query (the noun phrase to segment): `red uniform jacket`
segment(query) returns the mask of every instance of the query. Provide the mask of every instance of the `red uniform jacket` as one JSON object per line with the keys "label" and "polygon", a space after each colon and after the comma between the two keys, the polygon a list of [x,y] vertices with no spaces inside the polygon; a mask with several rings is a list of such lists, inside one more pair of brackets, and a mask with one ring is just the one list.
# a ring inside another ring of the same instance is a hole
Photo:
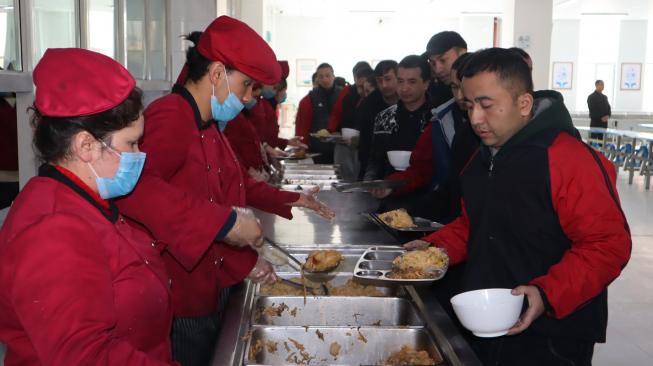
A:
{"label": "red uniform jacket", "polygon": [[339,131],[342,122],[343,112],[343,101],[345,97],[349,94],[350,88],[354,87],[356,86],[347,86],[341,90],[337,98],[330,116],[327,129],[331,132],[335,132]]}
{"label": "red uniform jacket", "polygon": [[41,176],[31,179],[15,201],[0,233],[0,341],[8,345],[4,365],[164,365],[172,363],[169,336],[172,318],[172,304],[169,288],[169,278],[159,252],[152,247],[150,238],[132,227],[121,218],[115,206],[111,212],[103,210],[89,193],[49,165],[40,169]]}
{"label": "red uniform jacket", "polygon": [[287,146],[289,140],[279,137],[279,132],[278,115],[277,111],[267,99],[261,98],[259,101],[263,108],[265,113],[265,123],[263,129],[262,128],[263,137],[261,137],[262,141],[273,147],[284,150]]}
{"label": "red uniform jacket", "polygon": [[190,93],[181,86],[175,86],[172,93],[153,102],[145,111],[145,130],[140,149],[148,154],[143,172],[135,189],[130,195],[117,201],[122,213],[147,228],[157,240],[173,282],[172,290],[175,315],[181,317],[207,316],[216,312],[220,289],[242,281],[249,274],[257,259],[256,251],[236,248],[215,240],[231,214],[233,206],[253,206],[291,219],[289,202],[298,200],[298,193],[283,192],[264,183],[259,183],[244,175],[241,167],[227,140],[214,123],[202,125],[199,111]]}
{"label": "red uniform jacket", "polygon": [[398,195],[408,193],[429,185],[432,179],[433,171],[433,165],[432,161],[433,157],[432,144],[432,123],[430,123],[420,136],[411,154],[409,167],[404,171],[395,172],[384,179],[389,180],[402,180],[406,182],[404,186],[394,189],[392,193]]}
{"label": "red uniform jacket", "polygon": [[258,170],[262,169],[264,165],[261,142],[259,135],[250,119],[241,112],[236,118],[228,123],[224,131],[224,135],[228,138],[230,144],[239,161],[247,172],[250,167]]}
{"label": "red uniform jacket", "polygon": [[312,102],[309,94],[308,94],[300,100],[297,111],[295,125],[295,136],[299,136],[303,137],[302,142],[310,146],[310,141],[309,137],[313,118]]}

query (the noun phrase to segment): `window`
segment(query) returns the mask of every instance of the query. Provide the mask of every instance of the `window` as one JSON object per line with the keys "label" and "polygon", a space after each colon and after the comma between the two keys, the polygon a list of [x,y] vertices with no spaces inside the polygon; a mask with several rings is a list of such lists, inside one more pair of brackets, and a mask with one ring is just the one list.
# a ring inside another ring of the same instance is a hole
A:
{"label": "window", "polygon": [[149,15],[148,24],[147,44],[148,54],[147,58],[150,69],[148,79],[157,80],[164,80],[166,77],[166,39],[165,35],[166,29],[165,25],[166,19],[165,0],[148,0],[148,10],[147,14]]}
{"label": "window", "polygon": [[0,67],[5,70],[14,70],[18,71],[22,70],[22,66],[20,50],[20,39],[19,22],[17,0],[0,0]]}
{"label": "window", "polygon": [[114,0],[88,0],[88,16],[87,37],[88,49],[101,53],[113,58],[116,58],[115,43],[115,11]]}
{"label": "window", "polygon": [[33,64],[36,65],[47,48],[77,47],[78,46],[76,5],[75,0],[33,0],[33,15],[32,19],[33,25],[33,45],[34,59]]}
{"label": "window", "polygon": [[150,80],[165,80],[167,64],[166,59],[166,15],[165,0],[133,0],[126,2],[126,51],[127,67],[136,78]]}

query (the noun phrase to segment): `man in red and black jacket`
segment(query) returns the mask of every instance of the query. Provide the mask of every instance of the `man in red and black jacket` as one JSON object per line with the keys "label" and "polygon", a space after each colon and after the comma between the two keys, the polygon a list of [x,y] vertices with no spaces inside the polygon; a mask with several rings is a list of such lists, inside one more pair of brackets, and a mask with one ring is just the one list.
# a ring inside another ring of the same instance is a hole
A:
{"label": "man in red and black jacket", "polygon": [[560,94],[554,91],[533,92],[532,77],[527,65],[513,51],[494,48],[476,52],[464,67],[462,84],[472,127],[479,136],[483,145],[471,159],[461,174],[463,207],[461,216],[439,231],[420,240],[404,244],[408,249],[433,244],[446,249],[452,264],[467,262],[460,292],[488,288],[512,288],[514,295],[525,294],[528,306],[518,321],[504,337],[492,338],[470,337],[470,344],[484,364],[501,365],[541,365],[562,364],[591,365],[594,343],[606,341],[607,313],[607,286],[616,279],[630,258],[631,235],[617,195],[615,170],[612,164],[581,141]]}
{"label": "man in red and black jacket", "polygon": [[451,67],[451,87],[454,97],[433,110],[433,119],[420,136],[411,154],[409,167],[404,171],[396,172],[386,177],[385,180],[397,180],[406,182],[405,186],[395,189],[375,189],[370,193],[377,198],[384,198],[391,194],[401,196],[428,187],[432,189],[412,207],[406,207],[412,215],[431,219],[444,224],[448,223],[460,215],[460,188],[459,175],[466,163],[477,149],[479,144],[478,136],[474,134],[469,122],[460,80],[458,75],[471,54],[467,53],[460,56]]}

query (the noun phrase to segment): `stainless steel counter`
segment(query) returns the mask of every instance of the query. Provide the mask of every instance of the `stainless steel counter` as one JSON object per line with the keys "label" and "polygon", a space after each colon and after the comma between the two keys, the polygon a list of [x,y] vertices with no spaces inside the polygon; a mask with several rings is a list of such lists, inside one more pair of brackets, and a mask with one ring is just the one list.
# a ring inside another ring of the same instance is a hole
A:
{"label": "stainless steel counter", "polygon": [[[399,243],[396,238],[362,216],[360,212],[375,212],[379,202],[367,193],[339,193],[335,191],[321,191],[317,197],[336,211],[336,219],[328,221],[305,209],[293,208],[293,220],[288,220],[256,210],[267,238],[285,247],[299,257],[305,257],[311,249],[335,248],[341,251],[345,257],[342,267],[352,268],[339,273],[335,280],[352,278],[353,265],[367,247],[380,244],[395,245]],[[404,325],[396,324],[363,324],[366,334],[371,333],[371,347],[362,352],[351,349],[343,355],[344,359],[339,362],[313,359],[310,364],[322,365],[334,362],[340,365],[349,364],[356,365],[382,362],[374,358],[383,353],[385,358],[390,341],[401,343],[418,342],[421,348],[427,343],[438,345],[430,351],[440,354],[446,366],[469,365],[475,366],[481,364],[442,307],[428,289],[407,287],[387,288],[391,291],[384,295],[391,297],[378,298],[379,303],[388,302],[394,304],[409,302],[412,309],[416,309],[417,318],[413,318]],[[247,354],[253,337],[276,339],[291,336],[301,340],[309,326],[297,327],[295,323],[304,321],[310,323],[313,318],[294,318],[286,325],[263,325],[253,317],[257,304],[273,301],[258,293],[259,287],[253,283],[245,282],[233,288],[223,316],[221,333],[212,366],[235,366],[263,364],[294,364],[273,354],[261,355],[254,360]],[[341,327],[350,323],[337,320],[342,317],[334,316],[332,320],[323,324],[312,324],[311,329],[315,328],[332,337],[342,337],[340,333],[349,334]],[[347,297],[327,299],[323,297],[316,297],[306,309],[315,312],[315,306],[322,308],[333,302],[342,303],[345,311],[349,311],[347,303],[355,301]],[[364,315],[377,316],[380,307],[389,312],[392,306],[370,306],[369,301],[377,301],[371,297],[359,302],[370,314]],[[280,266],[275,269],[280,276],[289,275],[290,266]]]}
{"label": "stainless steel counter", "polygon": [[360,245],[397,244],[396,239],[360,215],[360,212],[366,212],[375,211],[379,202],[367,193],[341,193],[334,191],[322,191],[317,194],[319,199],[324,202],[336,212],[336,217],[332,223],[305,209],[293,208],[292,211],[294,218],[290,220],[260,211],[256,211],[267,237],[279,244],[287,246],[343,245]]}
{"label": "stainless steel counter", "polygon": [[[242,338],[248,336],[279,341],[291,337],[305,343],[308,351],[313,352],[326,349],[320,342],[310,343],[309,328],[311,336],[317,329],[332,338],[341,339],[344,332],[352,333],[359,329],[364,332],[370,343],[361,348],[344,353],[340,362],[327,360],[321,357],[310,361],[310,365],[324,365],[335,364],[342,365],[377,364],[388,355],[389,347],[395,350],[399,345],[414,343],[422,349],[430,349],[430,355],[439,354],[443,360],[442,366],[476,366],[481,364],[438,302],[430,294],[428,288],[399,287],[381,297],[309,297],[308,305],[302,306],[302,297],[269,297],[260,294],[258,285],[248,282],[233,289],[223,318],[223,326],[212,366],[270,365],[293,365],[290,361],[283,362],[285,354],[281,348],[255,360],[247,355],[253,340]],[[290,317],[262,321],[255,314],[260,305],[285,302],[300,311]],[[365,249],[360,247],[349,247],[341,249],[345,256],[360,256]],[[300,274],[281,267],[276,270],[282,277],[295,277]],[[414,316],[396,317],[402,313],[393,309],[415,309]],[[298,256],[304,255],[313,248],[289,248]],[[351,275],[351,265],[345,265],[340,275]],[[382,305],[374,306],[369,303],[375,301]],[[351,312],[359,316],[351,319]],[[300,314],[305,310],[312,314]],[[436,346],[429,348],[428,344]]]}

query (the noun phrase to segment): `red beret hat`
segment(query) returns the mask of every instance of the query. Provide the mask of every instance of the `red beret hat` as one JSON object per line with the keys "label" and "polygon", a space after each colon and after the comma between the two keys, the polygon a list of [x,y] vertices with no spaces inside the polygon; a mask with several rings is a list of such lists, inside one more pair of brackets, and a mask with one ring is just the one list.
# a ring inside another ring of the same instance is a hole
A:
{"label": "red beret hat", "polygon": [[197,46],[200,54],[212,61],[219,61],[227,66],[235,69],[264,84],[272,85],[277,83],[281,78],[281,69],[273,51],[265,41],[251,28],[245,23],[227,16],[220,16],[211,23],[201,35]]}
{"label": "red beret hat", "polygon": [[48,48],[33,71],[33,80],[36,87],[35,105],[41,115],[55,117],[69,117],[90,115],[106,111],[118,105],[126,99],[135,86],[135,80],[125,68],[110,57],[89,50],[77,48]]}
{"label": "red beret hat", "polygon": [[284,60],[280,60],[282,61],[279,61],[279,66],[280,64],[282,74],[281,77],[282,80],[287,78],[289,75],[289,65],[288,61]]}

